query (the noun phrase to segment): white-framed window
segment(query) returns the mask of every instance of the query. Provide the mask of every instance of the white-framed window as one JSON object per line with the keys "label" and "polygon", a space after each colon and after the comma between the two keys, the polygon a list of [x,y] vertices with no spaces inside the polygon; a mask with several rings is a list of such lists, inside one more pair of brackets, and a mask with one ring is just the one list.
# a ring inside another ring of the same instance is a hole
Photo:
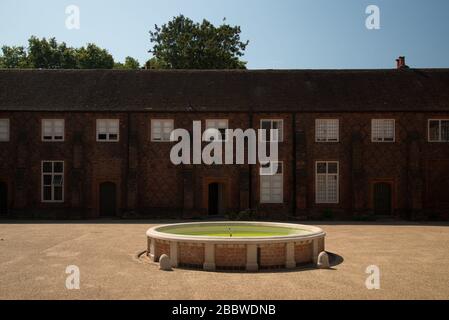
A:
{"label": "white-framed window", "polygon": [[428,141],[431,142],[449,142],[449,119],[429,119],[428,122]]}
{"label": "white-framed window", "polygon": [[42,119],[42,141],[64,141],[65,124],[64,119]]}
{"label": "white-framed window", "polygon": [[338,142],[339,140],[339,119],[316,119],[315,122],[315,141],[318,142]]}
{"label": "white-framed window", "polygon": [[171,133],[174,129],[174,120],[172,119],[151,119],[151,141],[159,142],[163,142],[170,141],[170,137]]}
{"label": "white-framed window", "polygon": [[[261,119],[260,122],[260,128],[264,130],[266,130],[266,139],[262,139],[262,142],[282,142],[283,140],[283,120],[281,119]],[[278,129],[277,136],[271,136],[271,131],[269,130],[276,130],[274,129]]]}
{"label": "white-framed window", "polygon": [[0,142],[5,142],[9,141],[10,137],[10,130],[9,119],[0,119]]}
{"label": "white-framed window", "polygon": [[226,131],[228,128],[228,119],[206,119],[206,129],[217,129],[220,133],[221,137],[220,141],[226,141],[227,139]]}
{"label": "white-framed window", "polygon": [[102,142],[115,142],[119,141],[119,119],[97,119],[96,122],[96,133],[97,141]]}
{"label": "white-framed window", "polygon": [[42,202],[64,202],[64,161],[46,161],[42,161]]}
{"label": "white-framed window", "polygon": [[372,142],[394,142],[395,140],[395,120],[393,119],[372,119],[371,128],[371,132]]}
{"label": "white-framed window", "polygon": [[316,189],[315,193],[316,203],[320,204],[331,203],[339,203],[339,161],[316,161],[316,176],[315,185]]}
{"label": "white-framed window", "polygon": [[[283,203],[283,161],[276,161],[276,162],[261,164],[260,175],[260,203]],[[271,164],[273,163],[277,164],[275,165],[276,170],[273,169]]]}

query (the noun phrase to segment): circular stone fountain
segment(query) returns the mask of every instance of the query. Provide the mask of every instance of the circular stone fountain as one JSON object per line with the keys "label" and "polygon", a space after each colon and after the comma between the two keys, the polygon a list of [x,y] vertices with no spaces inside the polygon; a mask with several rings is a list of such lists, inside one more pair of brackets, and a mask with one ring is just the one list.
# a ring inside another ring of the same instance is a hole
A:
{"label": "circular stone fountain", "polygon": [[169,256],[172,267],[187,267],[208,270],[239,270],[256,271],[260,269],[285,268],[294,268],[301,265],[316,264],[319,253],[325,250],[324,238],[326,233],[321,229],[313,226],[295,224],[262,222],[206,222],[202,223],[186,223],[156,226],[147,231],[148,245],[147,255],[156,263],[163,253]]}

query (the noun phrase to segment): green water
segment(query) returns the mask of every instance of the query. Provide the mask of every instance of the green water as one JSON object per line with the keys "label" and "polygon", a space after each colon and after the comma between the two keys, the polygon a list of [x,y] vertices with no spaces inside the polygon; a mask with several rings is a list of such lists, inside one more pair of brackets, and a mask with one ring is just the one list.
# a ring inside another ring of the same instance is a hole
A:
{"label": "green water", "polygon": [[170,234],[180,235],[197,236],[231,237],[258,237],[281,236],[304,234],[310,233],[310,231],[302,229],[297,229],[282,227],[259,226],[245,225],[224,226],[220,224],[216,226],[212,225],[196,226],[170,227],[165,227],[158,230],[158,231]]}

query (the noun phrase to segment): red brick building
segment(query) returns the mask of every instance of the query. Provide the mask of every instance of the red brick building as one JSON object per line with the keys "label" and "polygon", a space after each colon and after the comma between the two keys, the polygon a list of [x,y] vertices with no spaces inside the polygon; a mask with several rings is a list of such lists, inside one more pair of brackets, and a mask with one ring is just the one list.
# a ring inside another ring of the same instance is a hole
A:
{"label": "red brick building", "polygon": [[[3,217],[68,218],[72,217],[93,218],[102,216],[187,217],[213,215],[252,209],[262,218],[284,219],[288,217],[308,218],[325,217],[346,218],[370,215],[387,215],[412,219],[449,218],[449,69],[430,69],[422,70],[402,68],[395,70],[212,71],[4,70],[0,71],[0,213]],[[235,128],[280,128],[279,158],[283,166],[276,176],[260,177],[258,165],[172,165],[169,156],[173,142],[165,141],[172,128],[191,129],[193,120],[202,120],[202,127]]]}

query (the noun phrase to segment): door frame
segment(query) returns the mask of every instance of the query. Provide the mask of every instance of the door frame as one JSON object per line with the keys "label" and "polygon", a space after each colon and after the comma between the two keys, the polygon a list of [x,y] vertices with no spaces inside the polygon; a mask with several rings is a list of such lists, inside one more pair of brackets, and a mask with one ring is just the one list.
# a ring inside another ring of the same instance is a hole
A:
{"label": "door frame", "polygon": [[374,212],[375,208],[374,201],[374,190],[375,184],[380,183],[382,183],[389,184],[391,189],[391,199],[390,204],[391,216],[395,216],[395,209],[397,209],[396,189],[397,187],[396,182],[394,178],[375,178],[377,179],[372,179],[370,180],[369,191],[369,208]]}

